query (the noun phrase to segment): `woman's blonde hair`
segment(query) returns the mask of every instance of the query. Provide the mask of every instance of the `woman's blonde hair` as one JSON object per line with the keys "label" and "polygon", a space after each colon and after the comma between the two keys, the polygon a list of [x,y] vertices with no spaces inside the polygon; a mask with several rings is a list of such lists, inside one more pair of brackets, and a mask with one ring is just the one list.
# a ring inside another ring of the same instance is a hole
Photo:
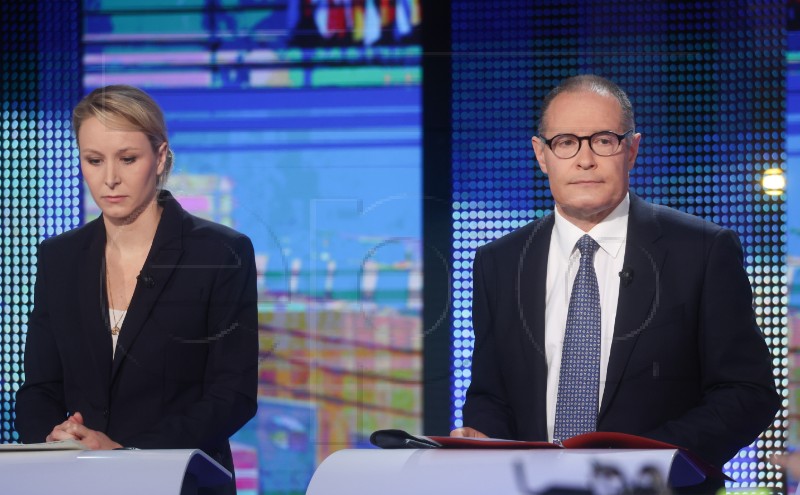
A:
{"label": "woman's blonde hair", "polygon": [[127,85],[109,85],[94,90],[81,100],[73,110],[72,125],[77,140],[81,125],[89,118],[95,117],[106,125],[123,130],[131,130],[143,132],[148,138],[155,153],[162,144],[167,143],[166,157],[164,171],[158,178],[158,187],[162,189],[172,169],[174,161],[174,154],[169,145],[166,125],[163,112],[157,103],[145,92],[138,88]]}

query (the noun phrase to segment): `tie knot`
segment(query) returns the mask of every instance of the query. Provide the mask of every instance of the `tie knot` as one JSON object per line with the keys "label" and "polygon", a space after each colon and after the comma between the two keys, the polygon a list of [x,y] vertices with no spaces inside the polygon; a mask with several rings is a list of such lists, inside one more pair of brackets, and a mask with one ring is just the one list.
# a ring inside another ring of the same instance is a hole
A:
{"label": "tie knot", "polygon": [[599,244],[591,237],[587,233],[578,240],[577,245],[582,257],[591,257],[599,247]]}

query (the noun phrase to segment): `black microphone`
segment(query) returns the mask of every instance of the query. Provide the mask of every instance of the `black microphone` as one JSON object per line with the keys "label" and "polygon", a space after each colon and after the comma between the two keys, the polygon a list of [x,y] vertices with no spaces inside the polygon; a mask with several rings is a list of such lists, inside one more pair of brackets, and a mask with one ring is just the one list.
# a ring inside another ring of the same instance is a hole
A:
{"label": "black microphone", "polygon": [[632,268],[623,268],[623,270],[619,272],[620,281],[622,286],[625,287],[629,286],[633,282],[634,272]]}
{"label": "black microphone", "polygon": [[137,280],[139,280],[144,283],[145,287],[150,288],[156,287],[155,286],[155,282],[154,278],[147,273],[142,270],[138,276],[137,275]]}

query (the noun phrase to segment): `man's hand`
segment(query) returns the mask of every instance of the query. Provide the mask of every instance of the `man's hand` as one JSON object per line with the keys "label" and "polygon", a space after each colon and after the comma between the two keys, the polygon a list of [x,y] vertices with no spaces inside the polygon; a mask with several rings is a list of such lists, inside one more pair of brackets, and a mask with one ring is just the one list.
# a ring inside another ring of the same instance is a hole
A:
{"label": "man's hand", "polygon": [[47,442],[68,440],[72,439],[80,442],[88,448],[92,450],[110,450],[123,447],[103,433],[98,431],[92,430],[84,426],[84,421],[81,413],[77,412],[65,421],[54,427],[50,434],[46,438]]}
{"label": "man's hand", "polygon": [[451,437],[456,437],[479,438],[488,438],[486,435],[479,431],[469,427],[461,427],[463,428],[458,428],[451,431],[450,434]]}

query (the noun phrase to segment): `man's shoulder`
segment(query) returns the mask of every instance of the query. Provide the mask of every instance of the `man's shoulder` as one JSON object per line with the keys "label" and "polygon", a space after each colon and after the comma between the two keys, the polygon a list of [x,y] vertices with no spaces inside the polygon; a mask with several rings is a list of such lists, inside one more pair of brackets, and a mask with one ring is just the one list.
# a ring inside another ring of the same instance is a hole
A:
{"label": "man's shoulder", "polygon": [[552,212],[548,214],[538,218],[523,226],[487,243],[478,249],[485,252],[496,252],[501,254],[505,252],[515,251],[519,251],[531,246],[534,242],[538,242],[546,240],[549,242],[550,236],[554,222],[554,216]]}
{"label": "man's shoulder", "polygon": [[713,222],[696,215],[682,211],[672,207],[653,203],[648,201],[640,200],[632,213],[637,222],[655,222],[665,235],[676,232],[712,234],[714,235],[725,228]]}

